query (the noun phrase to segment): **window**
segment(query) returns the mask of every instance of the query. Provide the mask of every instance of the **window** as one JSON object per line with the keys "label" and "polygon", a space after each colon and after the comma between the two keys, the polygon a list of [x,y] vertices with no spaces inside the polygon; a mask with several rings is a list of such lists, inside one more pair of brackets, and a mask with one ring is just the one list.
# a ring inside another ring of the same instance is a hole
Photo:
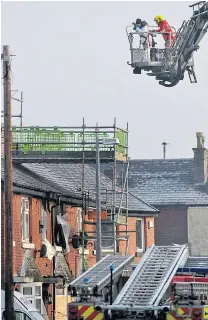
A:
{"label": "window", "polygon": [[41,231],[42,235],[42,239],[45,240],[47,237],[47,213],[43,206],[41,208],[41,223],[42,227]]}
{"label": "window", "polygon": [[[114,228],[113,223],[103,223],[101,224],[102,240],[102,251],[103,253],[107,253],[114,252]],[[94,250],[96,250],[96,242],[95,240],[94,246]],[[107,237],[109,238],[106,238]]]}
{"label": "window", "polygon": [[[105,250],[108,251],[114,250],[114,237],[113,239],[114,233],[114,227],[112,222],[112,224],[106,223],[108,224],[103,223],[101,224],[102,236],[102,250],[105,251]],[[108,237],[110,238],[105,238]]]}
{"label": "window", "polygon": [[41,313],[42,311],[42,303],[43,305],[42,298],[42,283],[36,283],[38,282],[34,283],[21,284],[20,288],[20,292],[24,295],[27,300],[31,302],[34,307]]}
{"label": "window", "polygon": [[33,296],[32,295],[32,288],[30,287],[24,287],[23,290],[23,295]]}
{"label": "window", "polygon": [[29,224],[29,199],[27,198],[22,198],[21,203],[21,207],[22,225],[22,240],[25,241],[29,242],[30,235]]}
{"label": "window", "polygon": [[142,251],[144,250],[144,224],[143,219],[137,219],[136,222],[136,241],[137,251],[141,252]]}

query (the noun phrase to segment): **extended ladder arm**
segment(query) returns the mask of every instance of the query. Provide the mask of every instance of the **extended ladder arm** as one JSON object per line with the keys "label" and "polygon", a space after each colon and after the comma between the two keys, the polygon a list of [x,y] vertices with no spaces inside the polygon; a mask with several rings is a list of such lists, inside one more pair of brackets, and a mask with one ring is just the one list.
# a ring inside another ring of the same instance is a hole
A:
{"label": "extended ladder arm", "polygon": [[161,301],[170,284],[172,279],[181,263],[187,260],[188,256],[188,248],[186,245],[156,246],[153,245],[148,248],[144,255],[129,279],[124,286],[112,305],[100,304],[96,305],[97,309],[103,310],[124,311],[129,312],[150,310],[148,311],[157,310],[164,310],[164,308],[169,309],[169,304],[167,304],[160,306]]}
{"label": "extended ladder arm", "polygon": [[[176,85],[179,81],[183,79],[185,71],[188,71],[189,76],[191,82],[197,82],[196,79],[195,74],[191,60],[193,57],[193,52],[199,49],[199,44],[204,36],[208,29],[208,2],[202,1],[189,6],[193,8],[193,14],[189,21],[183,23],[177,34],[175,41],[172,46],[161,71],[161,72],[156,74],[156,79],[161,80],[159,83],[164,86],[168,87],[172,87]],[[192,75],[195,81],[192,81],[191,77]],[[196,6],[198,6],[198,10],[196,12]]]}

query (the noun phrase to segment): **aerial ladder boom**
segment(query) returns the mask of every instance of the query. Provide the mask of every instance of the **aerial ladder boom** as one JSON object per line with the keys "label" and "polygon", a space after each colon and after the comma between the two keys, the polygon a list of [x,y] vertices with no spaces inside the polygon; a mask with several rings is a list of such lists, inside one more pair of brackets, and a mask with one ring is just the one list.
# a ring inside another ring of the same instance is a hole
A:
{"label": "aerial ladder boom", "polygon": [[197,81],[194,69],[193,52],[199,49],[199,44],[204,36],[208,29],[208,2],[201,1],[190,6],[193,8],[193,14],[189,21],[184,21],[181,27],[176,34],[176,38],[170,50],[167,54],[167,57],[164,58],[164,62],[162,67],[161,72],[155,73],[157,80],[160,80],[160,84],[167,87],[172,87],[176,85],[180,80],[183,80],[185,71],[187,71],[189,75],[190,83],[196,83]]}
{"label": "aerial ladder boom", "polygon": [[156,246],[153,245],[148,248],[144,255],[127,282],[111,306],[100,305],[100,309],[105,309],[117,311],[127,311],[131,312],[133,311],[156,310],[163,309],[168,306],[160,305],[161,300],[178,268],[182,262],[187,260],[188,256],[188,248],[186,245]]}
{"label": "aerial ladder boom", "polygon": [[[208,2],[204,1],[200,1],[189,6],[193,9],[193,13],[191,17],[188,21],[184,21],[179,29],[176,33],[176,36],[170,48],[163,48],[158,41],[164,33],[167,34],[165,31],[155,32],[155,27],[148,26],[150,31],[141,33],[135,32],[134,28],[127,26],[126,30],[130,47],[131,57],[131,62],[127,62],[133,69],[133,74],[141,74],[142,70],[147,71],[147,75],[156,77],[156,80],[159,80],[159,84],[166,87],[172,87],[178,84],[178,82],[184,79],[184,74],[187,70],[191,84],[192,83],[196,83],[197,81],[194,69],[194,62],[193,55],[195,51],[199,49],[199,45],[208,29]],[[146,44],[142,43],[141,39],[146,38]],[[157,43],[155,40],[156,37]],[[172,29],[174,31],[173,26]]]}

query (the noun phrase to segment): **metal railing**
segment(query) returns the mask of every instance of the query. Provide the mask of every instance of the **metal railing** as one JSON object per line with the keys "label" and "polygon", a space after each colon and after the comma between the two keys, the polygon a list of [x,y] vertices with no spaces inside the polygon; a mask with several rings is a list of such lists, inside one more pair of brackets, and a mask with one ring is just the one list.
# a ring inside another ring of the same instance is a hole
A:
{"label": "metal railing", "polygon": [[[171,36],[171,32],[160,31],[162,32],[157,32],[153,31],[158,28],[155,26],[149,26],[149,28],[148,32],[139,32],[134,31],[132,26],[127,26],[126,31],[130,46],[131,56],[132,63],[137,62],[151,62],[155,61],[163,63],[164,59],[164,50],[165,45],[164,44],[164,40],[161,36],[164,34],[168,34]],[[154,47],[155,54],[153,59],[151,52]],[[176,31],[174,27],[171,27],[175,34],[176,34]],[[173,43],[172,41],[171,46]]]}
{"label": "metal railing", "polygon": [[[12,147],[13,151],[17,150],[22,151],[26,154],[31,151],[48,152],[54,151],[52,152],[71,151],[83,151],[83,144],[84,146],[84,151],[95,151],[96,134],[94,127],[82,128],[73,127],[69,128],[65,127],[12,127]],[[119,128],[115,129],[115,134],[114,132],[113,128],[99,127],[100,131],[98,134],[99,139],[114,138],[114,133],[119,140],[119,144],[115,147],[117,152],[125,155],[127,150],[127,131]],[[114,146],[108,145],[101,145],[100,148],[101,151],[109,151],[114,150]]]}

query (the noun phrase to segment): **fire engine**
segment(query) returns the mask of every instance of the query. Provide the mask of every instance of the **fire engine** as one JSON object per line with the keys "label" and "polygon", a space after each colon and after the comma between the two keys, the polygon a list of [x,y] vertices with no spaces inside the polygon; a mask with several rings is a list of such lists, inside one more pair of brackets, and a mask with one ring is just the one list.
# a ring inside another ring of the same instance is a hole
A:
{"label": "fire engine", "polygon": [[70,287],[72,302],[68,304],[68,320],[82,320],[127,319],[137,319],[180,320],[184,319],[197,320],[204,320],[208,319],[208,257],[189,257],[189,250],[187,245],[156,246],[154,245],[147,249],[140,261],[136,266],[134,263],[134,256],[119,256],[108,255],[87,271],[71,282]]}
{"label": "fire engine", "polygon": [[[199,44],[204,36],[208,29],[208,2],[204,1],[200,1],[189,6],[193,9],[193,13],[188,21],[184,21],[176,33],[175,39],[171,45],[170,49],[164,49],[164,44],[160,45],[160,38],[164,32],[157,33],[153,31],[157,28],[155,26],[149,27],[148,35],[136,32],[135,31],[133,26],[127,26],[126,31],[130,47],[131,58],[131,62],[127,62],[133,69],[133,74],[141,74],[141,70],[148,71],[147,75],[156,77],[156,80],[159,80],[159,84],[166,87],[172,87],[178,84],[178,82],[184,79],[184,73],[187,71],[191,83],[196,83],[197,81],[194,69],[193,53],[199,49]],[[147,46],[144,47],[140,39],[145,37],[152,38],[152,41],[148,41]]]}

